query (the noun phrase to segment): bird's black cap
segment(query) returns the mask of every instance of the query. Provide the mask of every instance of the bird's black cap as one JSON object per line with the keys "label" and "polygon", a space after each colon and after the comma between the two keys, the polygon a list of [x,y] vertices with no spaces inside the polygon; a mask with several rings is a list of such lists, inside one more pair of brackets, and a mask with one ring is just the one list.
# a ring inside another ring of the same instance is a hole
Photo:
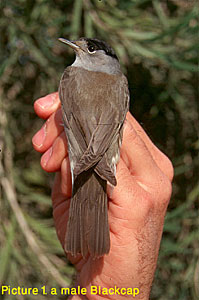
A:
{"label": "bird's black cap", "polygon": [[82,38],[79,40],[85,40],[87,43],[88,47],[92,46],[96,50],[104,50],[105,53],[110,56],[118,60],[118,58],[115,53],[113,49],[105,42],[98,39],[92,38],[94,39],[90,38]]}

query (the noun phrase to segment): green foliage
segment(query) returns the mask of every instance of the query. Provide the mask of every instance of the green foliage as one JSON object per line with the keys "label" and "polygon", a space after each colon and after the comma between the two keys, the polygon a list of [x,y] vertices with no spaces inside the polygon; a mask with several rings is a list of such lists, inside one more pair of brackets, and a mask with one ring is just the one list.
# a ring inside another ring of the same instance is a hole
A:
{"label": "green foliage", "polygon": [[[131,111],[145,129],[157,146],[169,156],[175,166],[175,176],[173,186],[173,196],[167,213],[156,275],[151,295],[152,300],[181,299],[186,300],[199,298],[199,222],[198,211],[199,207],[198,152],[199,148],[198,75],[198,10],[197,1],[191,0],[123,0],[119,1],[113,0],[75,0],[51,0],[47,1],[1,0],[0,5],[0,121],[0,180],[2,188],[0,195],[1,200],[0,221],[0,282],[16,286],[37,286],[58,287],[72,280],[73,269],[65,260],[63,251],[57,239],[52,219],[50,192],[52,177],[41,170],[39,163],[39,155],[32,149],[31,138],[42,123],[36,116],[33,110],[34,99],[57,90],[61,74],[66,66],[70,64],[73,58],[57,40],[60,37],[76,38],[82,36],[101,38],[108,41],[117,52],[127,76],[131,93]],[[32,244],[26,233],[27,226],[35,243]],[[29,296],[22,299],[33,299]],[[41,295],[36,299],[44,299]],[[5,300],[13,298],[4,297]]]}

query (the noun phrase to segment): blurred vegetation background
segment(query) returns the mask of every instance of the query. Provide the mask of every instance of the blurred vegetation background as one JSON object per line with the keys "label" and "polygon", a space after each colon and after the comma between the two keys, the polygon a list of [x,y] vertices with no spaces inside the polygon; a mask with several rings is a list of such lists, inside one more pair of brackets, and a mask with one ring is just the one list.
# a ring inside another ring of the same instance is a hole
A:
{"label": "blurred vegetation background", "polygon": [[[173,195],[167,212],[157,270],[151,294],[152,300],[184,299],[199,299],[199,175],[199,131],[198,56],[199,47],[198,2],[193,0],[106,0],[47,0],[0,0],[0,7],[0,180],[1,187],[0,196],[0,283],[13,286],[39,287],[46,285],[48,289],[70,284],[75,270],[67,261],[57,238],[53,224],[50,194],[53,176],[42,171],[40,164],[40,155],[32,149],[31,138],[43,122],[36,117],[33,108],[35,99],[57,90],[62,72],[66,66],[72,63],[74,54],[56,40],[60,37],[75,38],[83,36],[105,39],[116,50],[128,79],[131,96],[131,111],[157,146],[172,159],[175,169],[175,176],[173,184]],[[3,299],[32,299],[34,296],[4,296]],[[47,297],[38,294],[39,300]]]}

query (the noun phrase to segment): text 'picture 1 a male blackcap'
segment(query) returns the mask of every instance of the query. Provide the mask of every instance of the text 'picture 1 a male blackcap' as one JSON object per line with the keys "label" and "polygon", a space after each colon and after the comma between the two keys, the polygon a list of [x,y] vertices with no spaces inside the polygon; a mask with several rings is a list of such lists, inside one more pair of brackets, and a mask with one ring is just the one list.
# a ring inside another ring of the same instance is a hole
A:
{"label": "text 'picture 1 a male blackcap'", "polygon": [[94,258],[100,257],[109,253],[110,247],[110,237],[108,219],[108,203],[106,191],[107,183],[116,186],[116,166],[119,160],[119,155],[123,131],[123,126],[129,106],[129,96],[128,83],[120,68],[120,64],[116,55],[112,48],[106,43],[98,39],[82,38],[75,41],[71,41],[60,38],[59,40],[72,48],[75,52],[76,58],[73,64],[65,69],[60,82],[59,91],[59,96],[61,101],[64,127],[68,143],[68,150],[72,179],[72,195],[70,204],[69,215],[64,247],[65,251],[75,256],[80,253],[84,258],[90,255]]}

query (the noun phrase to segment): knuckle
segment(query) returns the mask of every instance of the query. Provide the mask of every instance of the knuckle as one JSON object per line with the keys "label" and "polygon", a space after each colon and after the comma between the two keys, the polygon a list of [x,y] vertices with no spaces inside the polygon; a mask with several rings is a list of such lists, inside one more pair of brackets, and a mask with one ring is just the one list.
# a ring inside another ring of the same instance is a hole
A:
{"label": "knuckle", "polygon": [[165,173],[171,182],[172,182],[174,174],[174,170],[173,165],[170,159],[165,155],[164,154],[164,159]]}
{"label": "knuckle", "polygon": [[168,204],[170,200],[172,192],[172,186],[171,182],[167,176],[163,174],[162,174],[159,179],[157,184],[156,197],[157,201],[163,205],[163,207],[166,207]]}
{"label": "knuckle", "polygon": [[166,158],[166,165],[168,177],[171,182],[172,182],[174,175],[174,169],[173,165],[171,161],[167,156]]}
{"label": "knuckle", "polygon": [[167,202],[169,202],[172,192],[172,186],[171,181],[167,178],[165,178],[164,188],[163,197],[164,198],[165,198]]}

